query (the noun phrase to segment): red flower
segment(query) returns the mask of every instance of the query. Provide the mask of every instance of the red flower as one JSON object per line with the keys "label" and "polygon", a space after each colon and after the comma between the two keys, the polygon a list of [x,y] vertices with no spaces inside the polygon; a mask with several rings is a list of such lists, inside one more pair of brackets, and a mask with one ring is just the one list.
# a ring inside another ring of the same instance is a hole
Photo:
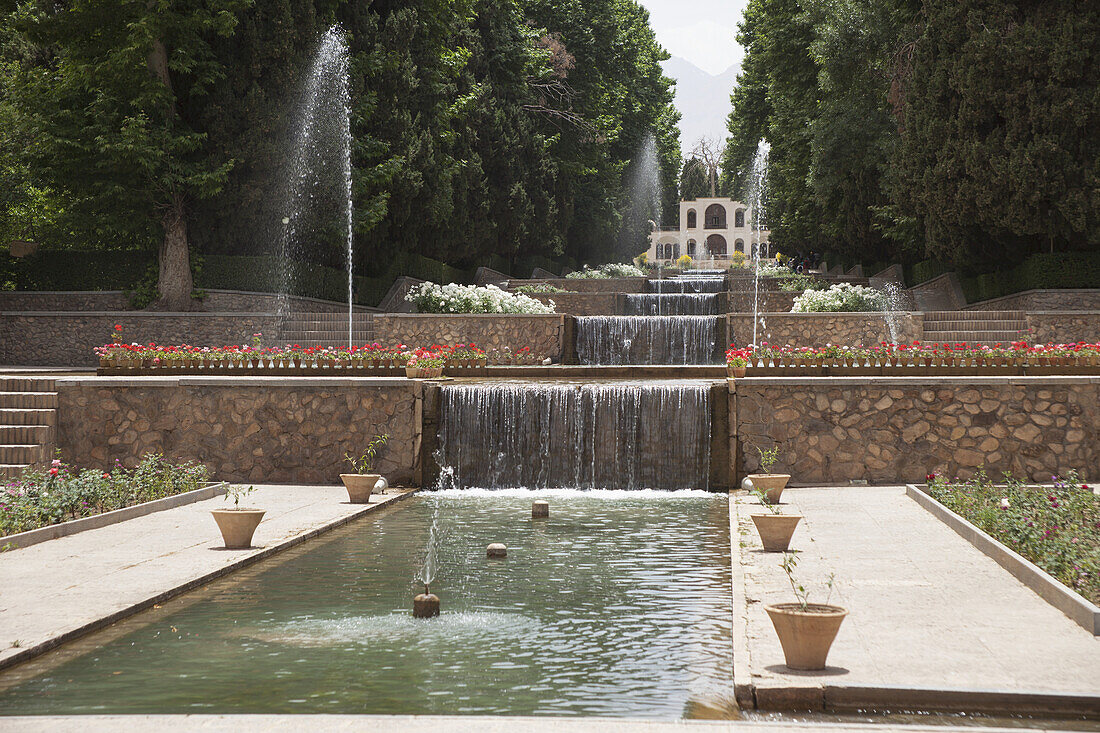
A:
{"label": "red flower", "polygon": [[50,469],[49,474],[52,476],[56,476],[60,470],[56,467],[54,467]]}

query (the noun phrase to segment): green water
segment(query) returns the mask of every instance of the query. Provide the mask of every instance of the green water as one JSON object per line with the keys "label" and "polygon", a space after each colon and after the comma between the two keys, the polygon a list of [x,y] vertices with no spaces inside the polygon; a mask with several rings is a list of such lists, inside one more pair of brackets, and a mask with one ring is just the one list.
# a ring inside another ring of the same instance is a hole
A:
{"label": "green water", "polygon": [[[622,716],[666,719],[733,716],[730,553],[727,497],[700,492],[470,491],[419,495],[379,515],[372,516],[0,676],[0,714],[145,713],[253,713],[524,714]],[[442,598],[443,616],[417,621],[409,613],[434,522],[437,535],[433,591]],[[531,520],[529,508],[536,497],[551,501],[551,519]],[[508,559],[488,560],[484,548],[492,541],[508,545]]]}

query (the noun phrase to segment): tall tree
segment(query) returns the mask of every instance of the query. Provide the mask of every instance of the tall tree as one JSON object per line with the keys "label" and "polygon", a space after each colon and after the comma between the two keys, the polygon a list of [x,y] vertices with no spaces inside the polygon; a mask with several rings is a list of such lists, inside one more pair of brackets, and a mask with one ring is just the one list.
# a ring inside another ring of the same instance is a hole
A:
{"label": "tall tree", "polygon": [[680,178],[679,188],[681,200],[694,200],[700,197],[705,197],[709,195],[709,187],[704,164],[698,158],[689,157],[684,162]]}
{"label": "tall tree", "polygon": [[42,62],[25,66],[13,95],[21,123],[36,142],[29,154],[39,172],[50,179],[51,186],[80,200],[86,209],[133,221],[134,236],[156,236],[158,241],[160,308],[185,310],[191,307],[192,278],[189,258],[188,207],[192,200],[215,194],[224,181],[232,162],[209,154],[205,147],[206,137],[181,111],[184,104],[204,95],[222,72],[213,55],[212,39],[232,33],[242,0],[151,0],[143,4],[117,0],[59,5],[44,0],[26,6],[19,20],[28,38],[53,54]]}

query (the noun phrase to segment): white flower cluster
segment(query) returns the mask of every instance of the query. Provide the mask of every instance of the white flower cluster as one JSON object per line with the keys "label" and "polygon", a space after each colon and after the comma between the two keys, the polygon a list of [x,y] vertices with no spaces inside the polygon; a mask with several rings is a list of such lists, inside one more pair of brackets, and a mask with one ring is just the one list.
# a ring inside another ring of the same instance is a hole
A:
{"label": "white flower cluster", "polygon": [[763,262],[757,266],[757,272],[762,277],[778,277],[793,274],[793,271],[787,267],[769,262]]}
{"label": "white flower cluster", "polygon": [[460,285],[453,283],[446,285],[425,282],[411,289],[405,299],[414,303],[419,313],[496,313],[541,314],[555,313],[554,301],[544,304],[538,300],[522,294],[507,292],[493,285],[488,285],[483,287]]}
{"label": "white flower cluster", "polygon": [[607,263],[594,270],[585,265],[582,270],[569,273],[564,277],[572,279],[604,279],[626,277],[638,277],[645,276],[646,272],[633,264]]}
{"label": "white flower cluster", "polygon": [[884,293],[873,288],[845,283],[831,285],[827,290],[807,290],[795,298],[791,312],[878,312],[887,310],[887,299]]}

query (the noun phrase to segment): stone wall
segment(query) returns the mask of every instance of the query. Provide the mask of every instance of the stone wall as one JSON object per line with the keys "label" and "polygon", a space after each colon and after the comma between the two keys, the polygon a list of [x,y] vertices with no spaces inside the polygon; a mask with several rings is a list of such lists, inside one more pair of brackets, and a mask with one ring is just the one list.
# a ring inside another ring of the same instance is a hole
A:
{"label": "stone wall", "polygon": [[1084,377],[943,377],[873,378],[740,378],[730,383],[731,454],[738,483],[745,474],[759,471],[758,448],[779,447],[778,469],[791,474],[795,484],[845,484],[857,479],[879,484],[922,481],[931,470],[968,478],[982,465],[991,476],[998,477],[1005,471],[1035,480],[1049,481],[1050,476],[1076,468],[1085,480],[1096,480],[1100,453],[1100,379]]}
{"label": "stone wall", "polygon": [[413,345],[472,343],[486,350],[509,348],[514,351],[528,346],[532,353],[542,358],[548,357],[561,362],[566,344],[565,315],[476,314],[462,315],[432,314],[379,314],[374,317],[375,337],[379,343],[387,345],[402,343]]}
{"label": "stone wall", "polygon": [[645,292],[647,277],[631,277],[629,278],[580,279],[559,278],[541,280],[533,279],[527,280],[515,279],[509,280],[507,284],[508,289],[513,289],[517,286],[547,284],[572,292],[596,293],[638,293]]}
{"label": "stone wall", "polygon": [[731,290],[727,296],[727,312],[734,313],[752,313],[758,307],[759,312],[776,313],[789,313],[795,299],[802,291],[761,290],[758,299],[751,287],[747,290]]}
{"label": "stone wall", "polygon": [[278,329],[278,318],[272,315],[245,313],[215,313],[205,312],[178,314],[135,311],[108,313],[78,311],[74,312],[42,312],[0,313],[0,364],[14,365],[65,366],[95,366],[98,362],[92,349],[111,342],[115,324],[122,325],[122,337],[125,342],[216,345],[248,343],[253,333],[274,334]]}
{"label": "stone wall", "polygon": [[[827,344],[850,345],[871,345],[886,341],[910,342],[921,338],[923,331],[923,313],[894,313],[896,333],[892,335],[886,316],[880,313],[762,313],[763,329],[757,333],[757,342],[783,345],[820,347]],[[733,313],[728,316],[728,334],[732,342],[740,345],[753,343],[753,315]]]}
{"label": "stone wall", "polygon": [[949,272],[909,288],[907,292],[911,297],[916,308],[923,311],[958,310],[966,307],[966,299],[956,273]]}
{"label": "stone wall", "polygon": [[528,295],[544,303],[553,301],[558,313],[583,316],[592,315],[613,315],[621,311],[621,296],[617,293],[585,293],[569,292],[567,293],[528,293]]}
{"label": "stone wall", "polygon": [[1042,289],[1035,289],[967,305],[967,310],[1011,310],[1034,311],[1100,311],[1100,289],[1066,289],[1062,290]]}
{"label": "stone wall", "polygon": [[1095,343],[1100,341],[1100,311],[1063,311],[1061,312],[1027,312],[1026,317],[1031,333],[1028,340],[1033,343],[1073,343],[1084,341]]}
{"label": "stone wall", "polygon": [[76,465],[109,468],[116,459],[133,466],[146,452],[161,452],[174,459],[200,461],[210,468],[214,479],[241,482],[336,484],[347,469],[343,453],[361,454],[374,435],[385,433],[390,437],[377,466],[393,484],[416,485],[419,478],[421,383],[404,379],[300,378],[279,379],[158,377],[154,378],[75,378],[58,380],[57,444],[67,459]]}
{"label": "stone wall", "polygon": [[[123,291],[0,291],[0,311],[131,311],[128,294]],[[274,294],[227,290],[206,290],[206,296],[196,304],[203,311],[239,311],[265,313],[277,312],[278,306],[278,296]],[[346,312],[348,304],[288,295],[289,310],[296,312]],[[376,310],[362,306],[355,306],[356,310],[363,311]]]}

